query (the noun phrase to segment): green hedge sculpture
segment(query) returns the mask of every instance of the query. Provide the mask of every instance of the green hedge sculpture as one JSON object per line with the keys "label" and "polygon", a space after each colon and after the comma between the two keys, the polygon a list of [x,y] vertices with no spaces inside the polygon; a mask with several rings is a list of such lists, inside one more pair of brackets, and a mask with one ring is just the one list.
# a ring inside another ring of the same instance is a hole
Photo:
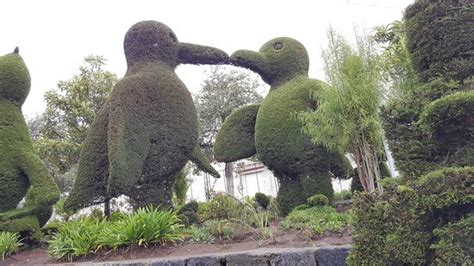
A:
{"label": "green hedge sculpture", "polygon": [[[0,199],[0,231],[18,232],[29,234],[33,238],[39,236],[41,227],[48,221],[52,213],[52,207],[59,198],[59,190],[40,159],[34,151],[25,121],[21,111],[22,106],[29,92],[31,79],[27,68],[19,53],[18,47],[14,52],[0,57]],[[16,208],[18,204],[26,195],[24,206],[20,208]]]}
{"label": "green hedge sculpture", "polygon": [[263,45],[259,52],[244,50],[236,51],[231,57],[231,63],[257,72],[265,82],[271,86],[269,93],[260,105],[252,105],[236,110],[227,118],[217,136],[214,149],[214,155],[217,161],[228,162],[249,157],[257,153],[259,158],[275,175],[279,180],[281,186],[277,198],[282,214],[288,214],[293,207],[304,203],[308,197],[317,194],[324,194],[331,200],[333,196],[330,171],[337,172],[346,172],[352,169],[336,170],[334,166],[347,165],[339,162],[347,159],[343,156],[337,155],[328,152],[324,147],[313,144],[308,136],[302,133],[302,124],[296,117],[298,112],[316,108],[316,103],[310,96],[311,92],[317,91],[323,86],[323,82],[308,78],[309,59],[305,47],[296,40],[285,37],[280,37],[272,40]]}
{"label": "green hedge sculpture", "polygon": [[108,198],[125,194],[144,206],[150,204],[165,206],[171,206],[173,179],[189,160],[195,162],[200,168],[216,177],[220,176],[202,154],[197,145],[198,124],[196,110],[190,93],[175,72],[176,66],[183,63],[196,64],[216,64],[228,62],[228,54],[215,48],[178,42],[176,35],[169,27],[162,23],[154,21],[142,21],[132,26],[125,35],[124,46],[128,69],[123,79],[118,82],[90,128],[81,153],[77,179],[70,195],[65,203],[65,209],[72,211],[94,204],[103,202]]}
{"label": "green hedge sculpture", "polygon": [[[439,133],[448,129],[436,122],[438,129],[433,128],[434,124],[426,125],[428,121],[426,116],[432,102],[454,93],[465,91],[472,91],[474,87],[474,55],[473,51],[474,35],[474,2],[467,0],[456,1],[452,0],[417,0],[406,8],[404,16],[408,52],[410,53],[410,59],[417,76],[417,83],[403,89],[402,97],[395,97],[384,106],[382,113],[384,118],[386,137],[396,163],[397,169],[405,176],[410,176],[414,177],[426,174],[442,166],[461,166],[474,164],[473,155],[474,151],[472,139],[467,146],[465,140],[455,143],[460,138],[451,138],[449,150],[439,140]],[[463,122],[455,125],[457,133],[472,131],[472,123]],[[458,109],[462,106],[453,106],[456,110],[456,117],[468,117],[472,109]],[[447,102],[444,108],[453,114],[454,109],[450,109]],[[471,160],[466,160],[465,153],[471,154]],[[448,123],[448,116],[444,116],[444,123]]]}

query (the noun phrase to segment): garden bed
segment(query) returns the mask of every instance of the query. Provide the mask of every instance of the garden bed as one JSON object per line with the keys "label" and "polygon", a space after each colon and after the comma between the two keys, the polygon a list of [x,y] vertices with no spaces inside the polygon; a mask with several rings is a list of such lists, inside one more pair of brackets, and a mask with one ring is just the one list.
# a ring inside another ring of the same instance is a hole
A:
{"label": "garden bed", "polygon": [[[195,256],[230,253],[249,251],[260,249],[264,250],[270,248],[292,248],[315,247],[333,246],[346,245],[352,242],[350,235],[346,230],[340,233],[326,233],[325,235],[310,239],[304,232],[293,230],[284,230],[279,227],[274,228],[280,228],[275,231],[273,238],[262,240],[257,230],[243,233],[235,236],[233,240],[217,240],[211,244],[194,244],[187,242],[182,242],[176,245],[156,246],[146,248],[140,247],[132,247],[120,249],[113,251],[105,251],[76,260],[75,262],[97,262],[112,261],[129,260],[149,258],[167,258],[187,256]],[[48,257],[47,248],[38,248],[32,250],[22,251],[11,256],[11,257],[0,263],[0,265],[24,265],[55,264],[64,263],[64,261],[59,261]]]}

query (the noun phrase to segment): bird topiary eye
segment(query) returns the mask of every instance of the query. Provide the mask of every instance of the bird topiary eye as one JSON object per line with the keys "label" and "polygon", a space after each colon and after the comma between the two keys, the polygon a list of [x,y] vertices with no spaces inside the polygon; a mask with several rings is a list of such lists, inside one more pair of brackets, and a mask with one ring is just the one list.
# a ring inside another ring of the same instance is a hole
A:
{"label": "bird topiary eye", "polygon": [[274,44],[274,49],[279,50],[283,48],[283,44],[280,42],[278,42]]}

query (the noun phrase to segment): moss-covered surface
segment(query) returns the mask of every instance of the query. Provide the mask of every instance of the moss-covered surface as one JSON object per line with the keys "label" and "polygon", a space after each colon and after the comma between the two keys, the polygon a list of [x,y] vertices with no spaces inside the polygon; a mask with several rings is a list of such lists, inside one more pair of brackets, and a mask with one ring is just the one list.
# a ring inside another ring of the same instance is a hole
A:
{"label": "moss-covered surface", "polygon": [[414,67],[425,82],[437,76],[442,76],[449,80],[450,79],[463,81],[474,73],[474,54],[472,53],[474,41],[474,3],[469,0],[417,0],[405,10],[405,15],[408,44],[408,48],[411,54],[411,59]]}
{"label": "moss-covered surface", "polygon": [[219,133],[216,138],[214,150],[214,158],[219,161],[226,162],[232,162],[241,159],[251,157],[256,153],[255,142],[255,126],[259,105],[249,105],[244,107],[240,108],[233,112],[226,118],[225,122],[220,129]]}
{"label": "moss-covered surface", "polygon": [[424,108],[424,110],[420,116],[420,122],[426,134],[430,135],[433,140],[437,145],[439,150],[438,152],[447,153],[457,152],[461,147],[463,152],[462,156],[466,156],[470,154],[470,160],[465,160],[465,165],[474,165],[473,151],[467,152],[467,148],[474,149],[472,137],[474,136],[474,91],[469,91],[465,92],[460,92],[448,95],[432,102]]}
{"label": "moss-covered surface", "polygon": [[175,34],[164,24],[154,21],[142,21],[132,26],[125,35],[124,46],[128,69],[124,78],[116,84],[107,102],[102,109],[92,126],[85,141],[79,164],[78,176],[70,196],[65,203],[65,209],[74,210],[123,194],[128,195],[141,206],[152,204],[166,206],[171,205],[171,200],[173,179],[189,160],[195,161],[197,165],[213,175],[218,176],[216,172],[196,149],[198,127],[196,111],[190,93],[175,72],[176,66],[181,63],[204,64],[226,63],[228,56],[222,51],[211,47],[182,43],[178,42]]}
{"label": "moss-covered surface", "polygon": [[[403,87],[399,97],[393,97],[383,109],[383,119],[387,140],[395,160],[397,168],[403,175],[414,177],[425,174],[442,166],[447,167],[461,165],[470,165],[463,154],[469,154],[472,159],[472,137],[456,143],[460,139],[455,136],[461,132],[469,132],[470,123],[457,124],[453,129],[458,132],[451,137],[449,153],[439,140],[439,134],[449,129],[438,123],[439,129],[432,128],[427,131],[425,125],[419,121],[421,115],[432,111],[426,109],[433,101],[457,92],[472,91],[474,84],[474,54],[472,53],[474,40],[474,4],[470,1],[418,0],[407,8],[404,16],[408,46],[410,57],[418,79]],[[447,111],[447,115],[442,118],[445,125],[454,125],[460,116]]]}
{"label": "moss-covered surface", "polygon": [[[0,199],[0,231],[29,232],[36,238],[40,232],[39,228],[45,224],[52,214],[52,206],[59,198],[59,190],[40,159],[34,152],[26,123],[21,112],[21,107],[27,97],[30,87],[30,77],[26,66],[16,49],[14,53],[0,57]],[[16,209],[17,204],[26,196],[24,207]]]}
{"label": "moss-covered surface", "polygon": [[[473,243],[464,241],[473,237],[468,234],[472,229],[458,232],[457,226],[466,226],[470,223],[464,219],[471,219],[474,206],[474,167],[466,167],[464,168],[445,168],[428,174],[408,184],[387,183],[386,189],[383,195],[361,193],[357,194],[353,201],[355,222],[353,226],[353,238],[354,242],[349,261],[353,265],[369,264],[382,265],[391,264],[396,265],[415,264],[430,265],[434,263],[442,264],[451,263],[463,263],[469,266],[473,261]],[[455,231],[459,235],[459,239],[453,239],[454,235],[447,238],[445,234],[446,230]]]}
{"label": "moss-covered surface", "polygon": [[[253,146],[250,140],[254,139],[255,147],[258,158],[271,170],[279,180],[281,186],[277,197],[282,213],[287,214],[292,208],[305,202],[308,197],[317,194],[323,194],[332,199],[333,193],[329,170],[338,174],[347,173],[351,169],[342,169],[349,165],[340,161],[348,160],[344,157],[330,153],[324,147],[313,144],[308,136],[302,133],[302,125],[295,115],[302,111],[313,110],[317,107],[315,101],[309,96],[321,89],[324,84],[320,81],[308,78],[309,59],[306,50],[302,44],[291,38],[284,37],[274,39],[264,44],[259,52],[244,50],[236,51],[231,57],[231,62],[235,65],[248,68],[258,73],[264,81],[271,85],[270,91],[259,107],[249,107],[235,111],[224,123],[217,137],[215,147],[216,159],[223,161],[233,161],[253,152]],[[251,126],[255,122],[254,135]],[[246,136],[242,140],[239,136]],[[246,155],[244,151],[249,151]]]}

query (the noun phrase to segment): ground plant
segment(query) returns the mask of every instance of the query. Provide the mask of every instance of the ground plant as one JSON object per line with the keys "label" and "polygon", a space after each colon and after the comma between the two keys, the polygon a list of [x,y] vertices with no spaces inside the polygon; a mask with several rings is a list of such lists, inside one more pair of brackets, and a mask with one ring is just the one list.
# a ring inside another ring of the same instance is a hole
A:
{"label": "ground plant", "polygon": [[21,245],[19,238],[19,236],[17,233],[7,232],[0,232],[0,259],[3,260],[11,254],[18,251],[18,250]]}

